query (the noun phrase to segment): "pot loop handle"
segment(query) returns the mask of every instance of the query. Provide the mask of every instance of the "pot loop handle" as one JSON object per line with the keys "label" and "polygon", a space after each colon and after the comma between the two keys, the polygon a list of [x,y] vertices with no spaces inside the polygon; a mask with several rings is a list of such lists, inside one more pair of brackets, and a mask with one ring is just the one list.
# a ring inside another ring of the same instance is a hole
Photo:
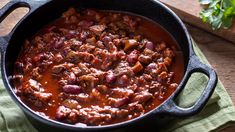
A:
{"label": "pot loop handle", "polygon": [[[28,15],[34,11],[36,9],[42,5],[49,1],[50,0],[11,0],[11,1],[7,3],[4,7],[0,9],[0,23],[14,10],[17,8],[22,7],[27,7],[29,8],[29,12],[17,23],[19,23]],[[6,48],[11,36],[12,36],[13,31],[14,33],[14,27],[13,30],[8,34],[4,36],[0,36],[0,43],[1,53],[5,52]]]}
{"label": "pot loop handle", "polygon": [[[189,61],[188,68],[186,72],[186,74],[178,89],[179,89],[176,93],[161,106],[154,112],[156,113],[160,113],[173,116],[182,117],[191,116],[196,114],[200,112],[206,104],[213,93],[217,84],[217,75],[215,71],[213,69],[206,65],[201,62],[196,55],[192,55],[194,56],[191,56]],[[188,108],[183,108],[177,105],[174,101],[179,94],[186,85],[191,75],[196,72],[199,72],[204,74],[208,76],[209,80],[206,87],[203,91],[201,95],[198,99],[194,104],[194,105]]]}

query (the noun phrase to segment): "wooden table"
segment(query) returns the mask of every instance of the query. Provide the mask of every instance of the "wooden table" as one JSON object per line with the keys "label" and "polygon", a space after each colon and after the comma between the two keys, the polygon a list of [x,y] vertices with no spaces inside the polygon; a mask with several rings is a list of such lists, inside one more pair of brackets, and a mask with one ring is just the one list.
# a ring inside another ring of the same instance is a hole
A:
{"label": "wooden table", "polygon": [[[217,72],[220,80],[222,81],[233,101],[235,104],[235,44],[218,37],[211,34],[202,30],[189,25],[187,25],[188,29],[192,36],[199,46],[211,64]],[[6,18],[0,25],[0,36],[5,35],[6,35],[23,15],[23,14],[27,13],[28,9],[24,8],[20,8],[15,11]],[[235,126],[231,126],[223,130],[225,132],[234,132],[235,130]],[[10,0],[1,0],[0,3],[0,8],[6,3]]]}

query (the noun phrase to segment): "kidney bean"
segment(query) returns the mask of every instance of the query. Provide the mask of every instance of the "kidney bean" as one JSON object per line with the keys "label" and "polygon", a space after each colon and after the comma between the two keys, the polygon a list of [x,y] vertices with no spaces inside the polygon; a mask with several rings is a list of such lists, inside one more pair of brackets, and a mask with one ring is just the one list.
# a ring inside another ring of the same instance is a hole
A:
{"label": "kidney bean", "polygon": [[114,107],[118,107],[116,108],[123,106],[123,105],[127,105],[129,103],[130,99],[126,97],[125,98],[113,99],[115,98],[110,98],[111,102],[114,106]]}
{"label": "kidney bean", "polygon": [[119,118],[124,118],[128,116],[129,112],[128,110],[122,109],[117,111],[116,112],[116,116]]}
{"label": "kidney bean", "polygon": [[112,83],[116,80],[116,76],[112,73],[108,73],[106,76],[106,82],[108,83]]}
{"label": "kidney bean", "polygon": [[78,94],[82,92],[82,88],[80,86],[76,85],[64,85],[66,86],[62,86],[64,87],[62,88],[65,93],[72,94]]}
{"label": "kidney bean", "polygon": [[75,84],[76,82],[76,75],[72,72],[70,72],[70,75],[68,77],[68,83],[71,84]]}
{"label": "kidney bean", "polygon": [[87,28],[91,26],[91,24],[92,26],[94,22],[92,21],[83,20],[81,21],[77,24],[83,28]]}
{"label": "kidney bean", "polygon": [[154,45],[151,41],[147,41],[145,45],[145,49],[146,48],[153,51],[154,49]]}
{"label": "kidney bean", "polygon": [[153,95],[151,93],[144,91],[142,92],[141,92],[133,98],[133,101],[138,101],[139,103],[143,103],[147,101],[153,97]]}
{"label": "kidney bean", "polygon": [[127,61],[132,64],[137,62],[138,58],[139,51],[135,50],[134,50],[128,55],[127,56]]}
{"label": "kidney bean", "polygon": [[127,76],[128,75],[122,75],[121,77],[117,79],[117,83],[122,86],[127,86],[129,81],[129,80]]}
{"label": "kidney bean", "polygon": [[104,36],[106,37],[103,37],[102,41],[103,41],[105,45],[108,45],[110,41],[111,43],[112,39],[108,36]]}

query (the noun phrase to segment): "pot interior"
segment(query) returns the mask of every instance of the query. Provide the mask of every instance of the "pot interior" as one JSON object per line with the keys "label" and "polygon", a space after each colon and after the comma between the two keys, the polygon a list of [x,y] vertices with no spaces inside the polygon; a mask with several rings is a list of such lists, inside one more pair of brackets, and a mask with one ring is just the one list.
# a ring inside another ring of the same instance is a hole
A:
{"label": "pot interior", "polygon": [[[20,51],[24,41],[27,38],[29,38],[35,34],[44,26],[51,22],[60,17],[62,13],[66,11],[69,7],[86,8],[92,8],[96,9],[105,10],[121,11],[133,13],[150,19],[162,26],[166,31],[168,31],[177,42],[184,55],[184,69],[186,70],[189,58],[190,47],[191,43],[189,42],[188,35],[186,29],[182,26],[180,21],[174,15],[171,11],[169,11],[164,7],[152,0],[111,0],[57,0],[59,1],[52,0],[35,11],[26,17],[15,29],[7,49],[5,59],[5,64],[6,74],[9,78],[13,73],[14,63]],[[11,84],[12,88],[14,86]]]}
{"label": "pot interior", "polygon": [[159,24],[167,31],[168,31],[177,42],[183,53],[184,59],[185,70],[188,63],[189,58],[190,44],[188,40],[187,33],[186,29],[184,29],[178,19],[174,17],[174,15],[164,7],[158,4],[151,0],[150,1],[142,0],[128,0],[128,2],[124,0],[91,0],[61,0],[57,1],[52,1],[45,5],[44,5],[37,10],[31,14],[15,28],[13,35],[8,45],[6,53],[6,61],[5,63],[6,73],[8,77],[12,75],[13,71],[13,65],[21,49],[21,47],[25,39],[28,38],[36,33],[44,26],[51,22],[60,17],[62,13],[66,11],[69,7],[86,8],[92,8],[104,10],[109,10],[129,12],[143,16],[150,19]]}

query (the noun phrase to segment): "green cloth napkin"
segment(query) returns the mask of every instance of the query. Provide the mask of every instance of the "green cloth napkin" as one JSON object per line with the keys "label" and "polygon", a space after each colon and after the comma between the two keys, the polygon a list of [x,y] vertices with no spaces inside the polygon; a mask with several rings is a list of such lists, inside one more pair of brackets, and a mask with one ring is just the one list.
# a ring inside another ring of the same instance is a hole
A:
{"label": "green cloth napkin", "polygon": [[[161,125],[163,126],[161,130],[159,131],[166,132],[200,132],[217,131],[229,125],[234,124],[235,120],[235,108],[232,102],[221,81],[218,81],[215,91],[211,98],[202,112],[194,116],[187,118],[177,118],[167,119],[163,120],[163,124],[166,123],[169,125]],[[181,94],[179,96],[176,101],[180,107],[188,107],[193,105],[196,99],[200,96],[201,92],[205,87],[207,83],[208,78],[204,75],[200,73],[196,73],[191,76],[191,77],[185,88]],[[194,42],[193,44],[195,52],[202,62],[208,65],[209,65],[209,63],[201,51],[198,47]]]}
{"label": "green cloth napkin", "polygon": [[[214,130],[218,130],[225,126],[226,126],[230,123],[235,121],[235,108],[228,94],[220,81],[219,81],[214,94],[213,95],[207,105],[201,113],[195,116],[187,118],[175,118],[167,119],[162,122],[167,122],[167,125],[163,125],[161,130],[155,130],[160,131],[167,132],[165,131],[182,132],[205,132]],[[23,113],[18,107],[12,100],[9,96],[4,87],[2,81],[0,81],[0,132],[36,132],[36,131],[27,119]],[[201,92],[207,83],[207,77],[199,73],[194,73],[191,77],[185,88],[181,94],[176,101],[179,105],[183,107],[187,107],[193,105],[194,101],[200,96]],[[204,56],[195,43],[194,45],[194,49],[198,55],[204,63],[209,64]],[[165,129],[164,126],[168,126]]]}

